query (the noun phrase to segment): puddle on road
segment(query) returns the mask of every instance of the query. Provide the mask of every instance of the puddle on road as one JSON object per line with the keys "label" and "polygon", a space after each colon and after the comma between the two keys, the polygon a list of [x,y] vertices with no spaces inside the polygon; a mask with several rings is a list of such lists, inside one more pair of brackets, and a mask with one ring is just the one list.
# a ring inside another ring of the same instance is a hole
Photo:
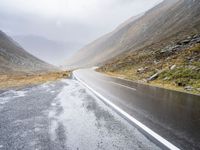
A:
{"label": "puddle on road", "polygon": [[159,149],[150,141],[144,136],[135,128],[119,116],[98,99],[89,91],[82,86],[77,81],[73,80],[62,80],[62,82],[66,84],[61,91],[57,96],[51,106],[51,110],[49,113],[49,118],[51,119],[50,132],[52,140],[59,144],[62,144],[64,148],[71,149],[127,149],[125,150],[132,149],[155,149],[153,150]]}
{"label": "puddle on road", "polygon": [[68,79],[52,83],[44,84],[27,88],[20,91],[8,91],[0,94],[0,102],[9,102],[5,105],[0,105],[1,106],[10,111],[4,111],[1,118],[5,124],[1,132],[6,136],[0,138],[0,150],[2,145],[4,150],[4,148],[12,149],[26,147],[23,149],[56,149],[54,150],[63,149],[71,150],[78,149],[84,150],[103,149],[113,150],[118,149],[127,149],[125,150],[134,149],[136,150],[141,149],[152,149],[156,150],[159,149],[136,129],[105,105],[102,101],[98,99],[89,91],[74,80],[66,80]]}
{"label": "puddle on road", "polygon": [[4,105],[5,104],[11,100],[19,97],[23,97],[27,95],[25,94],[28,92],[24,91],[20,91],[11,90],[4,92],[0,94],[0,105]]}

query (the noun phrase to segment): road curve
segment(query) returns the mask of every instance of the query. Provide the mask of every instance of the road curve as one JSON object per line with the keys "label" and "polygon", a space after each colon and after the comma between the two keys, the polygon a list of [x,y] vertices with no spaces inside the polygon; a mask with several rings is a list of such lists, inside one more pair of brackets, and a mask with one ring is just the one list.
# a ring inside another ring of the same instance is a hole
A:
{"label": "road curve", "polygon": [[114,78],[97,72],[92,69],[81,69],[73,72],[73,75],[86,86],[98,95],[102,99],[106,98],[110,102],[127,114],[141,123],[168,141],[176,148],[184,149],[188,150],[189,149],[200,149],[200,145],[199,141],[200,137],[200,96],[183,93],[150,86],[141,84],[117,78]]}

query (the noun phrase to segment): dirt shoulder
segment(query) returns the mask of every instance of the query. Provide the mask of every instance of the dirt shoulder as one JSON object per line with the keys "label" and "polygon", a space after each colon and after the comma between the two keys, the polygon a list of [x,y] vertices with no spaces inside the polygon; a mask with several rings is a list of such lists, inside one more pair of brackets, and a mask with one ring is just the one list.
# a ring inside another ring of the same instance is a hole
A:
{"label": "dirt shoulder", "polygon": [[70,72],[68,71],[63,71],[61,72],[52,72],[40,74],[24,75],[0,75],[0,89],[2,90],[10,88],[15,88],[27,86],[35,85],[43,83],[50,81],[54,81],[59,79],[66,78],[70,76]]}

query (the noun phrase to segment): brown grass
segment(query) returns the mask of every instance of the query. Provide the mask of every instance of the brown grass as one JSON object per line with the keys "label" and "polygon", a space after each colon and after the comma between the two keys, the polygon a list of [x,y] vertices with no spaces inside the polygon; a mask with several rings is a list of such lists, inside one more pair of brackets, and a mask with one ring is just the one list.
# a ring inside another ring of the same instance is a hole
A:
{"label": "brown grass", "polygon": [[43,83],[50,81],[54,81],[60,79],[69,77],[70,73],[71,72],[64,71],[62,72],[55,72],[47,73],[32,75],[0,75],[0,89],[14,88],[26,86],[33,85],[35,85]]}

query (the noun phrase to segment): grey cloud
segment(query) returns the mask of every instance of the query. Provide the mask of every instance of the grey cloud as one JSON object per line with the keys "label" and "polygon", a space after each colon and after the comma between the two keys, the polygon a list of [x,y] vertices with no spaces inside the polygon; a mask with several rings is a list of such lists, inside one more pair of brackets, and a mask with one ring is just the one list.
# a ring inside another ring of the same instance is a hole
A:
{"label": "grey cloud", "polygon": [[[19,9],[11,7],[2,8],[0,4],[0,7],[0,28],[9,34],[13,36],[18,35],[24,36],[29,35],[34,35],[46,38],[55,41],[61,41],[65,43],[77,43],[65,49],[66,53],[61,59],[64,60],[67,55],[72,53],[79,48],[83,46],[102,35],[113,30],[118,25],[127,19],[144,11],[148,9],[161,0],[111,0],[108,6],[105,0],[99,0],[97,4],[102,4],[99,6],[94,8],[94,12],[83,10],[86,11],[83,15],[83,17],[81,13],[71,14],[68,12],[61,13],[60,15],[52,15],[46,16],[36,11],[36,13],[25,11],[21,8]],[[54,64],[60,62],[55,60],[54,59]],[[0,1],[2,1],[6,4],[6,0],[1,0]],[[50,58],[49,62],[53,60],[51,59]],[[10,6],[7,3],[6,6]],[[13,1],[15,0],[8,0]]]}

